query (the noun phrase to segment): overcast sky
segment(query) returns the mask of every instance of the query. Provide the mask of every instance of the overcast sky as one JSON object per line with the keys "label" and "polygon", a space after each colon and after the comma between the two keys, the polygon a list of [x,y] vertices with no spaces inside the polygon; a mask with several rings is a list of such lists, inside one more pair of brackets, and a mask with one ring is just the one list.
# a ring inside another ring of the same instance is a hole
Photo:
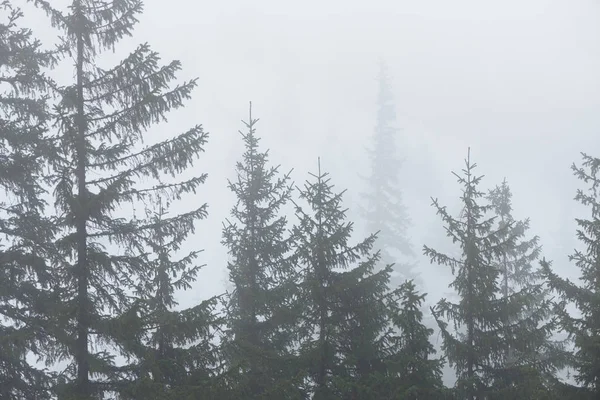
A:
{"label": "overcast sky", "polygon": [[218,250],[217,230],[230,205],[224,183],[242,149],[237,131],[246,115],[248,101],[253,100],[255,115],[261,118],[258,129],[276,162],[281,162],[284,169],[295,168],[294,178],[301,183],[319,155],[341,189],[348,187],[348,207],[353,208],[360,188],[356,176],[366,164],[363,149],[374,127],[377,66],[379,56],[386,60],[393,80],[406,163],[407,186],[405,192],[415,226],[412,240],[419,250],[425,240],[437,240],[426,235],[437,221],[428,197],[435,196],[453,206],[460,190],[449,170],[460,170],[469,145],[487,188],[506,177],[513,188],[516,215],[532,218],[532,232],[541,236],[549,254],[558,242],[557,229],[574,229],[572,199],[577,183],[568,168],[582,150],[599,155],[600,112],[600,2],[579,0],[568,1],[516,0],[489,2],[465,0],[443,1],[316,1],[291,2],[270,0],[213,2],[148,0],[135,40],[147,41],[167,59],[181,59],[185,75],[200,78],[195,99],[185,111],[171,118],[174,126],[184,127],[198,120],[213,134],[203,164],[210,172],[206,196],[212,214],[205,224],[208,271],[212,277],[223,275],[223,256]]}
{"label": "overcast sky", "polygon": [[[153,131],[153,135],[173,135],[201,122],[212,135],[199,169],[209,171],[209,179],[198,199],[209,203],[210,217],[201,224],[193,246],[207,249],[202,257],[207,266],[194,292],[181,297],[186,306],[222,291],[226,273],[226,254],[220,243],[220,226],[234,200],[225,185],[242,150],[238,131],[247,115],[248,102],[253,100],[255,116],[261,118],[257,128],[275,163],[281,163],[284,170],[295,168],[294,179],[300,184],[316,168],[318,155],[340,189],[348,188],[347,205],[353,211],[362,187],[357,176],[367,164],[364,151],[375,125],[378,59],[385,59],[393,84],[402,135],[406,202],[414,222],[412,238],[415,249],[438,243],[442,232],[429,198],[438,196],[443,203],[456,207],[460,189],[449,171],[461,169],[469,146],[480,173],[487,175],[482,188],[490,188],[506,177],[513,188],[516,217],[531,217],[532,233],[541,235],[545,257],[554,258],[561,275],[579,276],[566,262],[566,254],[558,247],[567,236],[575,236],[573,219],[580,211],[571,200],[578,185],[568,166],[580,160],[579,151],[600,155],[600,2],[593,0],[522,0],[484,1],[468,0],[406,1],[306,0],[299,2],[276,0],[241,1],[147,0],[135,37],[105,59],[108,66],[133,49],[134,44],[147,42],[167,60],[181,59],[184,78],[199,77],[199,86],[187,108],[169,116],[169,125]],[[426,280],[431,301],[437,301],[447,284],[445,267],[431,266],[423,259],[423,271],[434,271],[438,281]],[[36,32],[51,36],[53,32],[36,25]],[[68,78],[72,70],[64,69],[61,73]]]}

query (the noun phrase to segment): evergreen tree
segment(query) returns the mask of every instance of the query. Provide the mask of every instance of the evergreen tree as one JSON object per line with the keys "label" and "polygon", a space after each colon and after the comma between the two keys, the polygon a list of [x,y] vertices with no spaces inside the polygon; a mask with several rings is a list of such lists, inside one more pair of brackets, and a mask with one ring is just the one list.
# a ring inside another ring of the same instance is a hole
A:
{"label": "evergreen tree", "polygon": [[529,219],[522,221],[515,221],[512,215],[512,193],[505,178],[500,185],[489,191],[486,198],[490,203],[497,218],[497,230],[506,239],[513,237],[517,242],[515,247],[507,249],[503,253],[501,258],[502,290],[503,296],[506,297],[519,291],[519,289],[538,282],[541,276],[541,271],[534,271],[533,264],[540,256],[541,248],[538,235],[528,239],[523,239],[529,229]]}
{"label": "evergreen tree", "polygon": [[[363,214],[366,220],[368,232],[379,232],[375,247],[381,250],[381,260],[383,265],[394,264],[393,286],[398,286],[408,279],[417,279],[418,274],[414,269],[414,265],[408,262],[405,258],[414,256],[414,251],[408,237],[407,230],[411,222],[406,208],[403,203],[403,197],[399,179],[399,172],[402,167],[402,161],[398,156],[397,142],[399,130],[396,125],[396,118],[395,105],[385,65],[381,62],[379,83],[377,121],[374,134],[372,147],[368,149],[371,167],[371,173],[367,180],[368,190],[363,195],[366,202]],[[405,262],[393,264],[403,258]]]}
{"label": "evergreen tree", "polygon": [[495,384],[496,390],[505,395],[515,388],[515,380],[532,389],[537,381],[539,393],[543,394],[545,389],[551,383],[558,367],[564,364],[564,355],[561,344],[553,342],[550,336],[555,326],[555,320],[552,318],[549,289],[544,285],[541,268],[534,269],[533,264],[542,252],[537,235],[527,240],[526,235],[529,228],[529,219],[517,222],[512,215],[512,193],[505,178],[502,184],[489,191],[487,197],[497,219],[497,231],[502,241],[513,244],[504,248],[497,262],[500,274],[502,297],[508,302],[517,297],[529,296],[531,307],[525,307],[511,319],[507,313],[503,322],[508,337],[512,325],[532,318],[540,323],[536,326],[530,326],[530,332],[538,337],[538,345],[527,349],[533,353],[524,353],[506,343],[504,362],[506,377]]}
{"label": "evergreen tree", "polygon": [[[460,245],[463,255],[459,258],[450,257],[424,245],[424,254],[430,257],[433,262],[450,267],[456,278],[449,286],[456,290],[460,300],[456,305],[443,298],[432,311],[442,332],[444,351],[451,365],[455,367],[457,378],[456,392],[459,398],[473,399],[518,398],[543,398],[548,395],[542,382],[534,384],[530,381],[521,379],[532,367],[530,360],[519,358],[519,362],[508,363],[506,359],[506,348],[514,349],[514,354],[531,355],[544,348],[552,325],[539,325],[547,316],[547,306],[536,304],[543,289],[539,285],[513,294],[507,298],[503,297],[500,282],[501,271],[496,260],[502,259],[507,249],[515,249],[516,238],[504,232],[513,228],[513,223],[509,222],[503,227],[495,229],[494,217],[487,217],[493,206],[480,204],[484,194],[477,189],[482,177],[472,174],[476,164],[471,164],[469,152],[463,177],[455,174],[463,188],[461,197],[463,209],[459,218],[452,217],[447,210],[434,199],[433,204],[446,226],[447,235]],[[448,328],[449,321],[453,323],[456,333],[451,333]],[[536,311],[526,316],[528,310]]]}
{"label": "evergreen tree", "polygon": [[181,107],[196,84],[195,80],[171,87],[181,63],[175,61],[161,66],[159,55],[146,44],[141,45],[116,66],[106,69],[100,67],[101,52],[114,48],[123,37],[130,36],[143,6],[141,0],[124,0],[109,2],[98,0],[73,0],[67,12],[55,9],[49,1],[32,0],[50,15],[52,24],[62,33],[63,44],[73,57],[75,70],[73,83],[57,89],[61,99],[55,107],[56,130],[51,138],[59,155],[52,162],[50,175],[53,179],[57,223],[62,236],[55,242],[61,257],[54,267],[54,274],[61,283],[62,309],[55,315],[56,327],[54,334],[60,342],[50,361],[65,360],[69,365],[61,374],[61,384],[57,388],[60,398],[85,400],[123,389],[123,381],[136,376],[135,371],[117,365],[117,356],[130,355],[126,344],[138,337],[143,326],[135,291],[139,280],[152,279],[152,263],[147,263],[145,238],[158,235],[167,243],[186,234],[193,221],[205,216],[205,205],[158,222],[151,218],[132,216],[129,210],[142,203],[152,208],[157,196],[169,202],[195,190],[204,180],[204,176],[197,176],[185,181],[174,179],[189,167],[202,150],[207,136],[199,125],[180,135],[143,147],[142,141],[151,126],[164,120],[168,111]]}
{"label": "evergreen tree", "polygon": [[[372,247],[376,239],[375,234],[354,245],[349,244],[354,224],[346,220],[346,211],[342,207],[343,192],[335,193],[326,173],[321,172],[320,165],[318,173],[299,190],[301,199],[305,201],[306,206],[295,205],[299,222],[294,228],[296,255],[301,274],[299,301],[302,307],[300,338],[303,359],[310,376],[309,383],[315,399],[372,399],[395,398],[399,391],[399,376],[408,384],[408,370],[414,367],[424,373],[423,382],[434,382],[437,366],[426,361],[432,349],[422,342],[418,349],[412,348],[424,335],[426,343],[429,331],[420,324],[420,313],[401,309],[396,301],[408,294],[412,286],[405,286],[398,292],[388,290],[392,264],[376,272],[375,267],[381,256],[379,252],[373,253]],[[425,386],[416,381],[412,385],[426,390]],[[418,359],[421,364],[417,367],[411,363]],[[408,301],[419,303],[420,298]],[[396,332],[403,330],[400,337]]]}
{"label": "evergreen tree", "polygon": [[436,352],[429,339],[434,331],[423,324],[423,314],[421,310],[425,295],[418,293],[413,281],[408,281],[390,293],[383,301],[384,306],[387,311],[387,322],[394,330],[395,334],[389,334],[387,346],[388,352],[384,359],[385,368],[372,385],[378,389],[376,393],[380,397],[372,396],[366,398],[399,399],[445,399],[446,395],[442,381],[442,372],[443,360],[430,358]]}
{"label": "evergreen tree", "polygon": [[236,181],[229,181],[229,188],[237,196],[237,202],[231,212],[232,220],[226,220],[223,231],[223,244],[227,246],[232,261],[228,262],[229,276],[233,289],[227,300],[227,314],[228,330],[223,346],[229,367],[231,398],[258,399],[298,399],[303,397],[299,388],[301,380],[294,368],[293,344],[295,319],[291,301],[294,297],[294,270],[289,258],[290,240],[286,233],[287,218],[279,213],[290,199],[292,189],[289,174],[279,175],[279,166],[269,167],[269,151],[261,151],[255,129],[258,119],[252,119],[251,104],[249,121],[244,123],[248,131],[241,134],[245,145],[245,151],[241,160],[236,165]]}
{"label": "evergreen tree", "polygon": [[[330,344],[334,348],[331,382],[332,393],[336,399],[377,399],[384,398],[386,386],[390,386],[388,382],[390,377],[386,363],[389,357],[398,353],[401,342],[394,333],[390,321],[389,303],[386,298],[389,293],[388,286],[391,267],[375,272],[374,268],[379,259],[379,253],[372,254],[364,253],[364,260],[358,259],[347,266],[347,270],[332,269],[329,281],[322,289],[330,303],[330,322],[335,326],[327,326],[327,319],[323,327],[331,333],[325,345]],[[335,231],[331,231],[331,237],[335,237]],[[344,250],[340,248],[339,254],[343,254]],[[338,268],[344,265],[333,266]]]}
{"label": "evergreen tree", "polygon": [[[213,327],[219,327],[220,321],[215,312],[217,298],[211,298],[191,308],[176,310],[178,303],[175,298],[175,290],[190,290],[201,266],[193,263],[201,251],[193,251],[174,261],[173,254],[181,249],[187,236],[195,231],[191,219],[188,227],[173,235],[160,230],[145,232],[143,238],[149,250],[149,262],[152,279],[141,283],[139,307],[143,325],[137,340],[128,343],[127,349],[138,360],[128,368],[133,369],[135,378],[130,386],[122,392],[122,398],[139,399],[161,399],[202,398],[202,396],[217,398],[223,394],[215,383],[213,368],[217,365],[217,353],[212,342],[214,331]],[[157,211],[150,210],[150,220],[159,227],[163,226],[163,222],[168,218],[166,209],[160,203]]]}
{"label": "evergreen tree", "polygon": [[[583,163],[581,167],[573,164],[572,168],[576,177],[590,186],[587,191],[579,189],[574,199],[591,210],[588,219],[581,218],[576,220],[578,225],[577,236],[584,246],[586,250],[576,250],[574,254],[569,257],[581,271],[581,285],[560,277],[552,271],[550,262],[543,260],[541,264],[545,275],[551,288],[559,293],[562,300],[557,304],[556,311],[559,315],[561,328],[574,340],[575,352],[572,363],[576,371],[575,380],[583,388],[573,391],[577,394],[572,398],[598,398],[600,394],[600,267],[599,259],[600,227],[600,207],[599,194],[600,180],[598,173],[600,166],[600,159],[582,153]],[[572,316],[564,309],[569,303],[574,304],[580,316]]]}
{"label": "evergreen tree", "polygon": [[[343,192],[335,194],[326,173],[321,173],[320,160],[318,174],[311,174],[315,182],[306,181],[303,189],[298,189],[300,196],[308,205],[304,208],[295,203],[298,222],[294,229],[295,247],[296,255],[301,271],[299,302],[304,305],[300,325],[301,352],[309,372],[311,391],[315,400],[343,398],[345,393],[354,391],[345,383],[350,377],[346,375],[350,365],[344,365],[341,333],[345,315],[338,311],[343,307],[337,300],[358,279],[362,278],[366,271],[372,268],[376,258],[369,254],[377,236],[373,235],[352,247],[349,242],[353,227],[351,222],[345,222],[345,211],[341,206]],[[339,270],[348,268],[353,264],[360,262],[363,257],[369,257],[353,275],[343,280]],[[361,360],[368,352],[354,353],[360,363],[365,365],[364,369],[369,370],[371,366],[369,359]],[[359,326],[356,330],[354,338],[360,340],[363,326]],[[379,278],[374,284],[380,286],[383,279]],[[380,277],[389,273],[388,269],[381,272]],[[377,310],[372,310],[371,316],[377,317]],[[362,344],[350,342],[350,346],[355,347]],[[364,300],[360,297],[356,302]]]}
{"label": "evergreen tree", "polygon": [[49,111],[46,97],[49,81],[44,71],[55,64],[54,53],[42,50],[40,42],[34,38],[31,31],[20,26],[23,12],[6,1],[0,1],[0,185],[3,193],[0,202],[0,233],[2,240],[0,246],[0,377],[0,398],[9,400],[16,399],[49,399],[50,373],[31,364],[27,359],[28,354],[41,358],[51,340],[47,333],[47,324],[51,316],[51,305],[56,299],[52,291],[53,281],[46,260],[50,255],[49,248],[43,244],[55,234],[49,220],[45,216],[45,209],[42,170],[46,158],[44,152],[44,137],[49,117]]}

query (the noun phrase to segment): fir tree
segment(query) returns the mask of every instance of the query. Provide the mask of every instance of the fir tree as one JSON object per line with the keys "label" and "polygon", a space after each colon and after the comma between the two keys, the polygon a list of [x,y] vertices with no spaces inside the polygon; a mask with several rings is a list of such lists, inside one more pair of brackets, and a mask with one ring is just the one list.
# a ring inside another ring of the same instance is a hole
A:
{"label": "fir tree", "polygon": [[0,201],[0,234],[2,238],[0,246],[0,377],[0,398],[10,400],[15,399],[50,399],[51,374],[28,362],[27,356],[44,357],[46,349],[52,341],[48,334],[48,323],[52,317],[52,305],[57,299],[52,289],[55,283],[46,262],[52,253],[46,244],[55,235],[50,221],[45,215],[43,180],[43,167],[47,158],[44,137],[50,115],[47,100],[49,81],[44,71],[55,64],[55,53],[42,50],[40,42],[34,38],[31,31],[20,26],[23,15],[20,9],[14,7],[7,1],[0,2],[0,186],[3,192]]}
{"label": "fir tree", "polygon": [[[504,396],[517,395],[509,392],[514,390],[515,382],[520,382],[524,386],[541,394],[552,381],[558,367],[564,364],[564,355],[561,344],[553,342],[550,336],[555,326],[555,321],[552,317],[548,288],[544,285],[541,268],[534,269],[533,263],[537,260],[541,252],[538,235],[526,240],[526,235],[529,228],[529,219],[517,222],[512,215],[512,193],[505,178],[502,184],[489,191],[487,197],[497,219],[497,232],[503,241],[511,245],[504,248],[497,262],[500,274],[502,297],[507,303],[517,298],[528,297],[530,307],[525,307],[511,318],[508,312],[502,321],[507,331],[505,335],[510,336],[511,326],[530,319],[538,321],[538,325],[529,327],[531,334],[537,335],[538,345],[528,348],[532,353],[524,353],[506,343],[504,359],[505,379],[498,380],[494,387]],[[521,392],[520,395],[534,398],[532,394]],[[536,381],[539,387],[534,390]]]}
{"label": "fir tree", "polygon": [[379,259],[379,253],[371,254],[366,253],[363,260],[356,262],[354,268],[351,263],[346,270],[333,269],[330,279],[330,285],[324,288],[330,300],[330,319],[336,325],[331,331],[330,341],[335,347],[337,361],[332,368],[332,387],[335,398],[346,399],[378,399],[384,397],[386,384],[389,376],[386,363],[388,358],[399,351],[400,341],[394,334],[390,322],[389,303],[386,298],[389,293],[388,286],[391,267],[375,272],[374,268]]}
{"label": "fir tree", "polygon": [[388,399],[424,400],[445,399],[447,395],[442,382],[442,374],[443,360],[430,358],[435,352],[434,347],[429,340],[434,331],[423,324],[423,313],[421,309],[426,295],[418,293],[413,281],[407,281],[399,288],[395,290],[387,302],[387,306],[390,311],[389,319],[400,333],[398,337],[400,341],[399,351],[391,354],[387,361],[388,376],[395,378],[385,380],[388,386],[385,391]]}
{"label": "fir tree", "polygon": [[54,194],[61,237],[56,244],[62,258],[53,271],[61,283],[62,309],[57,314],[55,336],[61,341],[52,360],[66,360],[70,365],[61,373],[62,383],[57,389],[61,398],[90,399],[108,391],[119,391],[122,382],[136,374],[117,366],[115,357],[128,352],[125,345],[138,336],[143,325],[134,301],[138,280],[152,278],[151,264],[147,262],[145,241],[153,232],[167,242],[188,232],[191,222],[206,215],[205,205],[158,222],[126,212],[142,202],[151,207],[157,196],[171,202],[198,188],[205,176],[197,176],[183,182],[174,179],[189,167],[202,150],[207,136],[199,125],[182,134],[143,148],[142,141],[150,127],[164,120],[168,111],[181,107],[196,84],[195,80],[171,86],[181,65],[176,61],[161,66],[159,55],[146,44],[141,45],[116,66],[106,69],[99,66],[102,52],[114,48],[123,37],[130,36],[143,6],[141,0],[123,0],[111,2],[96,0],[73,0],[67,12],[54,9],[49,1],[32,0],[50,15],[52,24],[62,33],[63,45],[71,53],[75,66],[74,82],[58,89],[61,98],[55,108],[56,130],[51,138],[59,155],[53,160],[50,174],[54,181]]}
{"label": "fir tree", "polygon": [[226,220],[223,231],[223,244],[227,246],[231,259],[228,265],[230,281],[233,287],[227,302],[227,316],[228,328],[223,347],[229,364],[232,398],[257,399],[301,399],[298,371],[294,371],[294,357],[292,349],[295,319],[290,300],[294,298],[294,270],[289,258],[290,240],[286,233],[287,219],[280,213],[290,198],[292,190],[289,174],[280,175],[279,166],[269,167],[269,152],[259,150],[260,139],[254,130],[258,119],[253,119],[250,104],[250,114],[248,122],[244,122],[248,133],[240,132],[246,148],[242,158],[236,165],[236,181],[229,181],[229,188],[237,196],[237,201],[231,212],[232,220]]}
{"label": "fir tree", "polygon": [[315,182],[306,181],[303,189],[298,189],[301,199],[308,203],[305,208],[295,203],[298,222],[294,229],[296,255],[301,269],[301,292],[299,300],[304,306],[300,327],[301,352],[308,368],[314,399],[319,400],[338,398],[339,394],[333,379],[344,381],[346,377],[335,372],[343,366],[340,349],[339,335],[342,316],[336,312],[336,292],[343,293],[343,290],[336,286],[336,270],[347,268],[369,254],[375,240],[374,234],[355,246],[348,245],[353,225],[345,220],[346,210],[342,209],[341,203],[343,193],[335,194],[326,173],[321,173],[320,163],[317,175],[311,174]]}
{"label": "fir tree", "polygon": [[[411,223],[405,206],[399,180],[399,173],[402,167],[402,161],[399,157],[397,146],[398,135],[399,131],[396,125],[396,118],[395,105],[385,65],[382,61],[380,67],[377,121],[374,134],[372,147],[368,149],[371,168],[371,172],[367,180],[368,190],[363,195],[366,202],[363,214],[366,220],[368,232],[379,232],[375,247],[381,250],[381,261],[383,265],[394,264],[393,283],[396,287],[408,279],[416,279],[418,275],[412,264],[405,259],[414,256],[414,251],[408,237],[407,230]],[[405,260],[401,263],[395,263],[399,260]]]}
{"label": "fir tree", "polygon": [[376,272],[375,267],[380,260],[380,253],[371,251],[376,238],[375,234],[354,245],[349,244],[354,224],[346,220],[346,210],[342,208],[342,197],[344,192],[335,193],[326,173],[321,172],[320,165],[318,173],[299,190],[301,199],[307,204],[303,207],[296,203],[296,211],[299,221],[294,228],[296,255],[301,274],[299,301],[302,308],[300,337],[303,359],[310,376],[310,391],[314,393],[314,399],[379,399],[389,395],[399,374],[392,368],[392,361],[401,350],[402,340],[395,333],[392,315],[398,316],[398,322],[407,320],[408,316],[399,314],[388,286],[392,264]]}
{"label": "fir tree", "polygon": [[[472,174],[475,166],[468,156],[463,177],[455,174],[463,187],[461,199],[464,206],[459,218],[452,217],[447,210],[434,199],[433,204],[446,226],[447,235],[460,245],[463,254],[459,259],[444,255],[424,245],[424,252],[433,262],[450,267],[456,279],[449,285],[456,290],[460,300],[456,305],[443,298],[432,311],[442,332],[444,351],[451,365],[455,367],[457,378],[456,392],[459,398],[473,399],[488,398],[536,398],[545,388],[520,379],[531,366],[529,362],[521,363],[522,359],[507,366],[506,348],[514,349],[514,354],[530,356],[543,347],[550,333],[551,326],[539,324],[547,317],[546,306],[537,304],[542,288],[538,286],[513,294],[507,298],[503,298],[500,283],[501,269],[496,261],[502,259],[507,249],[514,249],[516,242],[515,236],[505,234],[514,226],[510,222],[500,229],[495,229],[494,217],[489,218],[487,214],[492,210],[492,204],[481,205],[483,194],[478,188],[482,177]],[[451,333],[448,328],[449,321],[453,323],[456,333]],[[525,317],[527,310],[536,310]]]}
{"label": "fir tree", "polygon": [[[219,327],[221,321],[217,316],[215,310],[217,298],[211,298],[191,308],[176,310],[178,303],[175,298],[175,291],[191,289],[201,266],[194,263],[201,251],[193,251],[174,261],[172,254],[178,252],[189,234],[194,232],[194,222],[190,220],[188,227],[173,235],[161,230],[147,232],[143,237],[150,252],[148,261],[151,271],[151,279],[141,283],[139,307],[141,311],[143,325],[138,340],[130,342],[127,348],[130,354],[136,357],[137,362],[128,367],[135,371],[135,378],[132,384],[122,392],[122,398],[140,399],[176,399],[206,396],[216,398],[223,395],[214,381],[215,373],[213,369],[217,364],[217,353],[212,342],[215,327]],[[157,211],[150,210],[150,219],[160,228],[168,217],[166,210],[160,203]]]}
{"label": "fir tree", "polygon": [[504,297],[514,294],[522,288],[538,282],[540,278],[541,271],[534,270],[533,264],[538,258],[541,252],[541,247],[539,243],[539,237],[535,236],[530,239],[524,238],[529,228],[530,220],[515,221],[512,215],[512,193],[505,178],[500,185],[489,191],[486,198],[490,203],[497,218],[498,226],[498,232],[503,235],[505,239],[512,237],[517,240],[516,246],[503,252],[501,259],[502,291]]}
{"label": "fir tree", "polygon": [[[589,185],[588,191],[578,189],[575,200],[590,209],[590,216],[586,219],[582,218],[576,219],[578,227],[577,234],[579,240],[585,246],[585,250],[576,250],[574,254],[569,257],[581,271],[581,285],[560,277],[551,270],[551,264],[544,259],[541,264],[544,272],[552,289],[560,294],[561,300],[557,305],[556,310],[560,318],[560,325],[574,342],[575,350],[573,365],[576,371],[575,380],[582,388],[574,391],[574,398],[598,398],[600,394],[600,267],[599,259],[600,227],[600,207],[599,194],[600,180],[598,173],[600,166],[600,159],[582,153],[583,165],[580,167],[573,164],[572,168],[576,177]],[[569,303],[574,304],[580,316],[572,316],[564,309]]]}

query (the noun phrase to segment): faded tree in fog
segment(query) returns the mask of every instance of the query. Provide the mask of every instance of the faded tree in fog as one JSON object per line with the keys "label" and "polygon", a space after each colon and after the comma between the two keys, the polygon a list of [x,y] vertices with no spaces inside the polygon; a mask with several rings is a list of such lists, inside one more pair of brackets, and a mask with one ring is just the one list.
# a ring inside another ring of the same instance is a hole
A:
{"label": "faded tree in fog", "polygon": [[[56,150],[49,173],[53,185],[57,227],[61,230],[56,245],[61,256],[54,265],[53,275],[61,284],[61,306],[53,316],[56,325],[53,332],[59,342],[53,357],[66,362],[57,391],[60,397],[87,400],[120,391],[139,376],[136,354],[130,347],[144,332],[142,284],[155,277],[155,262],[149,262],[146,238],[159,237],[166,244],[190,233],[195,221],[206,216],[206,204],[199,204],[186,211],[180,206],[167,218],[158,221],[153,217],[136,216],[135,206],[156,209],[158,199],[172,204],[204,183],[205,175],[198,175],[182,182],[180,176],[202,152],[207,136],[201,126],[195,126],[182,134],[175,134],[163,127],[166,140],[145,146],[143,141],[149,128],[164,121],[168,111],[182,107],[196,85],[195,80],[173,84],[182,65],[177,61],[161,63],[159,55],[146,44],[141,45],[115,66],[101,69],[101,53],[111,51],[121,39],[130,35],[144,6],[140,0],[103,1],[97,0],[74,0],[66,11],[54,9],[54,1],[31,0],[47,12],[58,31],[74,65],[73,80],[58,88],[59,100],[54,109],[55,129],[51,138]],[[117,356],[133,356],[130,367],[117,364]]]}
{"label": "faded tree in fog", "polygon": [[[502,321],[506,337],[510,337],[513,327],[526,322],[530,323],[528,328],[527,337],[521,337],[516,347],[511,345],[510,341],[506,342],[505,353],[503,361],[505,372],[493,383],[497,396],[515,396],[514,387],[519,383],[530,388],[537,382],[544,382],[548,387],[559,367],[564,364],[564,355],[561,344],[552,341],[551,337],[556,327],[551,308],[549,289],[544,284],[541,268],[534,266],[541,253],[538,235],[527,239],[527,234],[530,227],[529,219],[517,220],[513,219],[512,192],[505,178],[502,183],[489,191],[486,197],[496,218],[496,231],[505,245],[496,261],[497,266],[500,271],[500,289],[507,306],[513,304],[521,306],[520,312],[511,316],[511,312],[507,311]],[[525,340],[536,341],[536,346],[522,346],[520,342]],[[526,392],[517,394],[523,396]],[[516,299],[521,303],[515,303]]]}
{"label": "faded tree in fog", "polygon": [[506,249],[501,256],[500,263],[502,284],[501,284],[503,296],[507,297],[522,288],[540,281],[540,271],[534,270],[533,265],[540,255],[541,249],[538,235],[528,239],[524,239],[529,227],[529,219],[522,221],[515,221],[512,215],[512,193],[506,179],[501,184],[490,190],[486,198],[490,203],[496,216],[498,231],[507,239],[511,237],[517,241],[514,247]]}
{"label": "faded tree in fog", "polygon": [[32,365],[27,359],[28,353],[37,356],[44,356],[51,340],[49,325],[53,320],[53,309],[60,297],[52,289],[55,283],[50,268],[51,247],[44,244],[51,241],[55,232],[46,211],[43,168],[49,156],[45,143],[45,135],[50,112],[45,96],[48,92],[48,80],[43,70],[54,65],[54,55],[43,50],[31,31],[20,27],[23,15],[19,9],[11,6],[8,1],[0,1],[0,187],[2,194],[0,205],[0,233],[2,237],[0,251],[0,363],[0,398],[9,400],[24,399],[50,399],[50,375],[38,366]]}
{"label": "faded tree in fog", "polygon": [[255,130],[258,120],[252,118],[251,108],[249,118],[245,124],[247,132],[240,132],[246,148],[242,158],[236,165],[236,179],[229,182],[229,188],[237,196],[236,204],[231,211],[231,219],[225,222],[223,230],[223,244],[227,247],[231,259],[228,263],[229,279],[233,288],[227,299],[226,308],[227,329],[222,346],[227,363],[229,396],[233,399],[260,399],[264,398],[293,399],[302,399],[300,388],[302,377],[292,350],[297,318],[293,304],[295,297],[295,270],[289,256],[291,243],[287,230],[287,219],[282,214],[282,209],[290,199],[292,189],[289,174],[281,175],[278,167],[269,167],[269,153],[260,149],[260,140]]}
{"label": "faded tree in fog", "polygon": [[377,106],[377,121],[371,144],[368,149],[370,164],[370,175],[366,178],[367,190],[363,195],[365,202],[363,210],[367,231],[371,233],[379,231],[378,238],[375,244],[375,248],[381,251],[381,261],[383,265],[394,263],[394,271],[392,275],[392,286],[397,286],[409,279],[414,279],[418,277],[418,273],[414,270],[415,266],[406,259],[415,256],[407,231],[410,224],[408,212],[403,202],[403,198],[400,179],[400,171],[402,167],[402,160],[397,145],[399,130],[397,126],[395,104],[391,86],[385,65],[382,61],[380,68],[379,84]]}

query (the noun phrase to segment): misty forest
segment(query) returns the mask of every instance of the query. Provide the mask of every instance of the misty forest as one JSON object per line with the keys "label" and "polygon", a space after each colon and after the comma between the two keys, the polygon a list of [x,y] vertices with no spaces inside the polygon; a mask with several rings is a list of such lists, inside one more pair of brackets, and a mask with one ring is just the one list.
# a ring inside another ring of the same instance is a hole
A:
{"label": "misty forest", "polygon": [[[216,109],[201,106],[222,99],[202,86],[219,76],[200,78],[213,55],[199,47],[222,36],[199,33],[177,38],[165,20],[178,15],[189,25],[206,4],[129,0],[0,0],[0,301],[0,400],[180,399],[405,400],[600,399],[600,149],[554,144],[552,155],[541,158],[554,140],[568,142],[578,126],[564,127],[562,138],[546,137],[528,151],[518,151],[517,136],[505,136],[506,147],[487,152],[479,143],[450,138],[428,153],[410,143],[400,115],[412,113],[397,104],[402,84],[395,90],[394,79],[413,80],[407,69],[391,67],[384,51],[366,61],[373,72],[362,92],[340,65],[334,75],[347,80],[338,98],[352,103],[366,97],[363,124],[360,113],[330,110],[336,121],[321,126],[282,85],[274,102],[287,112],[264,107],[258,83],[249,98],[227,98],[235,108],[226,125],[200,123]],[[545,179],[566,201],[545,200],[525,166],[547,171]],[[154,13],[152,28],[136,33],[150,3],[172,9],[171,16]],[[181,54],[198,54],[196,67],[158,54],[177,47]],[[323,80],[313,90],[315,108],[320,108],[328,88]],[[546,228],[558,201],[563,222],[555,229]],[[217,61],[211,74],[243,70]],[[155,49],[147,36],[172,35]],[[437,173],[442,156],[454,166]],[[426,95],[433,106],[441,85]],[[310,76],[288,75],[309,86]],[[260,80],[280,79],[266,69]],[[250,70],[239,80],[258,81]],[[194,97],[203,95],[204,103],[191,103]]]}

